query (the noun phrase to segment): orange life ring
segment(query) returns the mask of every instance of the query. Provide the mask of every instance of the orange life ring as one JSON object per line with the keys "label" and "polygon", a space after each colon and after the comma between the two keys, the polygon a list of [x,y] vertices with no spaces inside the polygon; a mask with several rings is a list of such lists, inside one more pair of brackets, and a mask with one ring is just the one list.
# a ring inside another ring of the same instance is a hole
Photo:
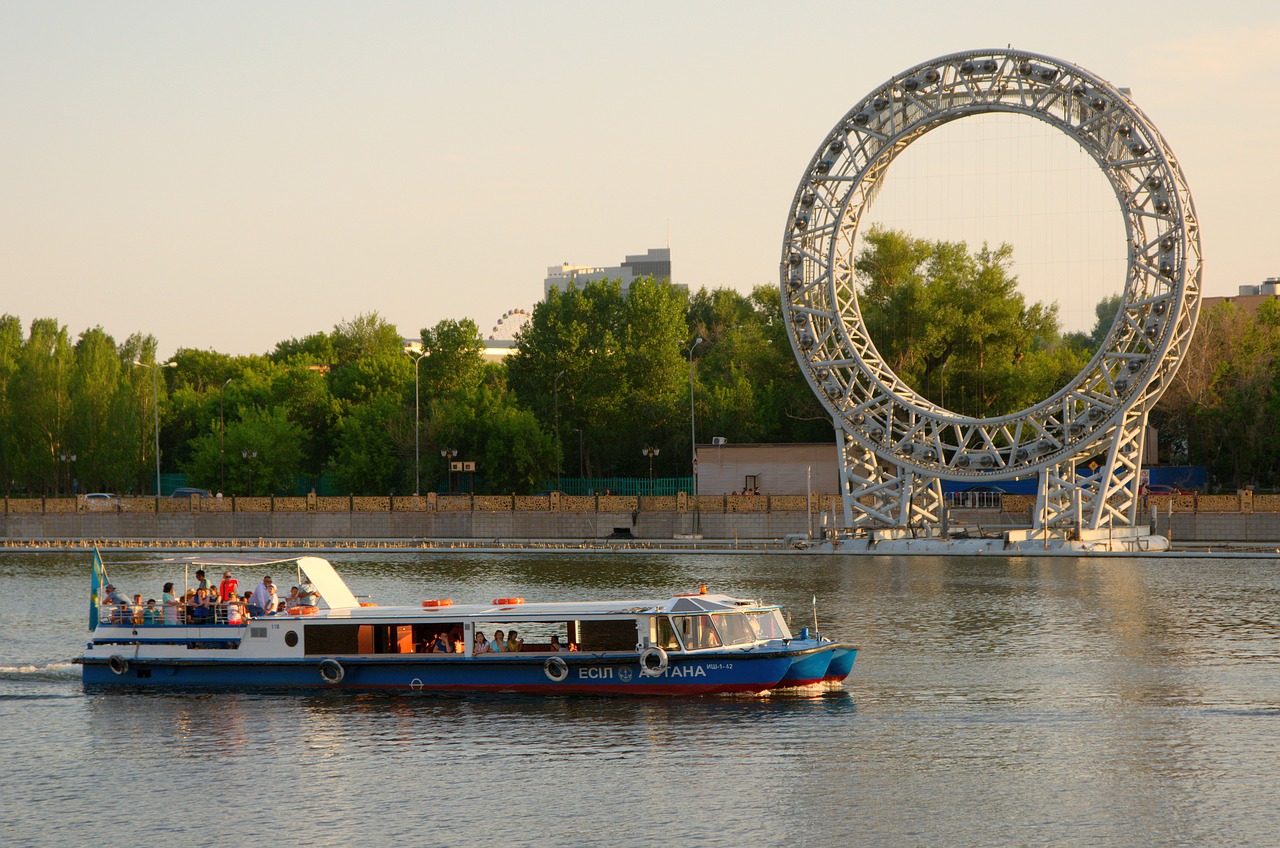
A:
{"label": "orange life ring", "polygon": [[494,599],[492,602],[494,606],[509,606],[522,604],[526,601],[522,598],[516,597],[518,598],[502,598]]}
{"label": "orange life ring", "polygon": [[360,607],[377,607],[377,604],[372,602],[359,602]]}
{"label": "orange life ring", "polygon": [[452,606],[453,602],[451,599],[430,599],[428,600],[423,600],[421,605],[425,608],[430,608],[447,607]]}
{"label": "orange life ring", "polygon": [[307,606],[297,606],[287,609],[288,614],[293,615],[312,615],[318,613],[319,607],[306,605]]}

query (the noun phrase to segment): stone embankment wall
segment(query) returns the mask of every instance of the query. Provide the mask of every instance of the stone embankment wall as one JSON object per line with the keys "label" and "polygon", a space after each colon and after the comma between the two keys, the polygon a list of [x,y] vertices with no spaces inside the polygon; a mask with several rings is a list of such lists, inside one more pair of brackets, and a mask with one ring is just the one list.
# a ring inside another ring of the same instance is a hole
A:
{"label": "stone embankment wall", "polygon": [[0,538],[9,540],[282,539],[602,539],[621,529],[643,539],[671,539],[680,535],[699,534],[708,538],[772,539],[820,528],[838,503],[830,496],[812,498],[807,513],[805,496],[722,496],[710,498],[627,496],[489,496],[439,497],[433,494],[417,497],[364,497],[125,499],[106,507],[74,499],[6,499],[0,525]]}
{"label": "stone embankment wall", "polygon": [[[667,539],[695,533],[709,539],[778,539],[793,533],[817,532],[832,521],[832,509],[839,515],[839,501],[831,496],[813,497],[807,513],[805,496],[632,497],[487,496],[322,498],[126,499],[104,511],[76,499],[5,499],[0,517],[0,539],[16,542],[51,540],[214,540],[499,539],[601,539],[623,529],[642,539]],[[1156,531],[1178,542],[1280,542],[1280,496],[1245,493],[1229,496],[1153,496],[1141,514],[1149,517],[1151,506],[1157,507]],[[1003,510],[952,510],[952,525],[992,529],[1025,525],[1033,498],[1006,495]]]}

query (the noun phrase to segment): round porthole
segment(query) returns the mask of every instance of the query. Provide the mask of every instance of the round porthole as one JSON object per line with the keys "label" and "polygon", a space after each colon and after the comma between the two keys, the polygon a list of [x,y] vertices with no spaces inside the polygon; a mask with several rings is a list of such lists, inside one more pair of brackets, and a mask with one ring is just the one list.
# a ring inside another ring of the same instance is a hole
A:
{"label": "round porthole", "polygon": [[291,630],[285,633],[285,642],[288,647],[293,647],[297,646],[299,639],[297,632]]}

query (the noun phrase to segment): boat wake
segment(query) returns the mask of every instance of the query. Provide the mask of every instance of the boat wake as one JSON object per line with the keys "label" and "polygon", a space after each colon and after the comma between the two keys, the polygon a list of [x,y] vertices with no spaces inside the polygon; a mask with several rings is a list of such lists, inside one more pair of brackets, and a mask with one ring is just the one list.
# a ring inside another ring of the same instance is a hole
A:
{"label": "boat wake", "polygon": [[76,665],[69,662],[55,661],[46,663],[36,663],[17,665],[0,665],[0,680],[45,680],[62,681],[77,678],[80,673]]}

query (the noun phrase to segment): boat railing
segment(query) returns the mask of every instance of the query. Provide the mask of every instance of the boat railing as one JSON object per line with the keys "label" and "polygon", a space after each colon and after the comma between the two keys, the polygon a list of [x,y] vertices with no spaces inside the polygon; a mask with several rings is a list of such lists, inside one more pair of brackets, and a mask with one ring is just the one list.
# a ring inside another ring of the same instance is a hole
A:
{"label": "boat railing", "polygon": [[195,606],[179,605],[166,615],[166,608],[129,605],[119,606],[104,603],[99,610],[99,622],[108,625],[138,627],[161,626],[204,626],[217,625],[242,626],[250,620],[284,614],[278,613],[268,616],[252,616],[243,611],[241,606],[234,614],[226,602],[209,605],[207,614],[203,616],[196,615]]}

